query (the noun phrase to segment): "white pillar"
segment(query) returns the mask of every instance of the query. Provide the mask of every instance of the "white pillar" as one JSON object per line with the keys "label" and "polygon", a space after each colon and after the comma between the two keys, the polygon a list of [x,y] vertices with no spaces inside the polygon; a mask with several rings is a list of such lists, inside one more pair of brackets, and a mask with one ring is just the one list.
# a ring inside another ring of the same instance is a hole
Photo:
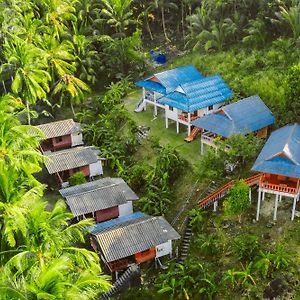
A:
{"label": "white pillar", "polygon": [[251,204],[252,198],[252,197],[251,193],[251,191],[252,193],[251,188],[249,188],[249,200]]}
{"label": "white pillar", "polygon": [[164,113],[166,113],[165,118],[165,123],[167,129],[168,127],[168,121],[167,112]]}
{"label": "white pillar", "polygon": [[261,200],[261,190],[259,187],[258,194],[258,199],[257,208],[256,221],[260,220],[259,219],[260,206]]}
{"label": "white pillar", "polygon": [[188,113],[188,135],[192,134],[191,133],[191,115],[192,114]]}
{"label": "white pillar", "polygon": [[282,195],[280,195],[279,198],[279,202],[282,202]]}
{"label": "white pillar", "polygon": [[217,210],[218,205],[218,201],[215,201],[213,204],[213,211],[216,212]]}
{"label": "white pillar", "polygon": [[153,95],[154,99],[154,116],[156,117],[157,116],[157,112],[156,99],[156,95],[154,91],[154,97]]}
{"label": "white pillar", "polygon": [[277,217],[278,200],[279,196],[277,193],[275,199],[275,204],[274,213],[273,220],[276,221]]}
{"label": "white pillar", "polygon": [[176,129],[177,135],[179,132],[179,123],[180,122],[176,121]]}
{"label": "white pillar", "polygon": [[204,147],[202,140],[201,138],[200,147],[200,151],[201,155],[203,155]]}
{"label": "white pillar", "polygon": [[266,200],[265,199],[265,191],[263,191],[262,194],[262,201]]}
{"label": "white pillar", "polygon": [[292,211],[292,215],[291,220],[294,220],[296,206],[297,198],[299,196],[295,195],[294,198],[293,206]]}

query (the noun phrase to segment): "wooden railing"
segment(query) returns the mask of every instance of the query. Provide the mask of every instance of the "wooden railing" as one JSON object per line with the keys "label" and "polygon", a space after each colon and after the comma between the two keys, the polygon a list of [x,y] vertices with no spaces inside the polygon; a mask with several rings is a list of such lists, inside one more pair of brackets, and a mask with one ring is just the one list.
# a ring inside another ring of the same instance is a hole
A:
{"label": "wooden railing", "polygon": [[262,182],[261,185],[262,188],[276,191],[281,192],[283,192],[291,194],[296,194],[297,192],[297,188],[288,186],[289,185],[281,184],[274,184],[266,182]]}
{"label": "wooden railing", "polygon": [[[235,182],[233,179],[226,184],[209,195],[199,201],[198,204],[199,207],[202,208],[206,207],[212,204],[216,201],[224,197],[228,192],[231,187],[233,187],[233,186]],[[257,174],[247,178],[244,180],[245,182],[248,186],[252,186],[259,183],[260,178],[261,174]]]}
{"label": "wooden railing", "polygon": [[[178,117],[178,119],[188,122],[188,117],[182,114],[179,114]],[[193,121],[199,118],[199,116],[191,116],[190,119],[190,121]]]}

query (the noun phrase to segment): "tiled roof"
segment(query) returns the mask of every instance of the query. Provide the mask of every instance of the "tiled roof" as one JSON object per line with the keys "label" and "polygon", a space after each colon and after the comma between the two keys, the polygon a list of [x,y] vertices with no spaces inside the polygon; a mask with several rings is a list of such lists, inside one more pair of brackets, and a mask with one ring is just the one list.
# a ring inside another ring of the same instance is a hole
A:
{"label": "tiled roof", "polygon": [[139,252],[144,251],[150,248],[166,242],[169,240],[179,239],[180,237],[178,233],[173,228],[163,217],[155,217],[147,216],[138,212],[131,215],[94,225],[90,233],[96,237],[96,239],[107,262],[111,262],[123,258],[127,257]]}
{"label": "tiled roof", "polygon": [[72,119],[66,119],[68,120],[63,120],[49,123],[43,124],[36,126],[37,127],[42,130],[42,131],[46,136],[46,138],[51,138],[58,137],[71,134],[72,133],[79,132],[80,130],[80,125],[79,123],[75,123]]}
{"label": "tiled roof", "polygon": [[221,110],[202,117],[192,122],[194,126],[201,128],[227,138],[233,134],[245,134],[256,131],[273,124],[275,121],[273,114],[258,96],[252,96],[234,103],[224,106]]}
{"label": "tiled roof", "polygon": [[98,157],[93,149],[89,147],[78,147],[55,152],[45,154],[46,158],[45,165],[49,173],[51,174],[84,166],[95,163],[99,160]]}
{"label": "tiled roof", "polygon": [[137,196],[125,182],[122,178],[105,178],[63,189],[60,190],[61,195],[66,198],[67,203],[70,209],[74,216],[77,216],[93,212],[100,210],[117,206],[125,203],[128,201],[138,200]]}
{"label": "tiled roof", "polygon": [[221,103],[227,100],[234,95],[222,78],[218,75],[213,76],[207,77],[197,80],[192,81],[182,84],[176,88],[176,90],[160,98],[158,101],[162,104],[168,105],[182,110],[186,112],[193,112],[199,109],[207,107],[216,104]]}
{"label": "tiled roof", "polygon": [[[190,81],[197,80],[203,78],[203,76],[194,66],[188,65],[184,66],[154,74],[143,80],[134,83],[138,86],[161,93],[162,94],[166,94],[175,90],[179,85]],[[154,78],[156,81],[150,80]]]}
{"label": "tiled roof", "polygon": [[273,132],[267,141],[258,157],[253,165],[252,170],[262,172],[300,178],[300,123],[296,123],[293,125],[287,125]]}

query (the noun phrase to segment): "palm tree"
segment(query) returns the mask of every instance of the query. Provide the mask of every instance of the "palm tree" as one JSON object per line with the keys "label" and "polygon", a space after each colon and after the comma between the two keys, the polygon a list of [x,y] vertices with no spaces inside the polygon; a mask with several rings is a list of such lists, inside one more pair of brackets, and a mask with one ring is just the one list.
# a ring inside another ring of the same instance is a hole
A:
{"label": "palm tree", "polygon": [[11,87],[14,94],[23,98],[26,102],[28,117],[28,122],[30,125],[30,117],[29,104],[35,104],[38,99],[42,99],[47,97],[47,94],[50,90],[48,83],[51,79],[50,75],[47,71],[47,64],[42,54],[41,50],[31,44],[28,44],[16,37],[14,39],[6,40],[3,46],[4,50],[4,55],[7,61],[8,62],[1,66],[0,72],[5,69],[10,68],[13,79]]}
{"label": "palm tree", "polygon": [[90,90],[87,84],[86,84],[82,81],[74,76],[73,75],[65,74],[60,78],[56,84],[56,85],[53,90],[53,95],[59,95],[60,100],[61,104],[64,101],[69,101],[74,117],[75,113],[73,105],[74,100],[76,104],[84,100],[85,92],[89,92]]}
{"label": "palm tree", "polygon": [[52,80],[54,83],[56,79],[66,74],[71,74],[75,72],[76,68],[72,62],[76,59],[72,53],[72,42],[65,40],[60,42],[52,35],[48,34],[44,34],[39,38],[38,45],[43,51],[43,55],[48,64],[49,72],[51,75]]}
{"label": "palm tree", "polygon": [[133,0],[102,0],[102,5],[103,3],[104,8],[102,8],[101,13],[106,19],[107,17],[107,23],[113,27],[115,28],[116,33],[123,34],[127,29],[128,25],[136,23],[134,22],[136,21],[132,18],[133,14],[131,7]]}
{"label": "palm tree", "polygon": [[76,22],[77,18],[76,16],[75,1],[71,0],[46,0],[42,2],[44,7],[45,11],[44,19],[46,24],[50,27],[54,37],[60,39],[63,34],[67,32],[70,26],[70,22]]}
{"label": "palm tree", "polygon": [[166,42],[170,42],[170,40],[167,35],[166,24],[165,15],[165,11],[168,10],[172,9],[176,9],[178,8],[176,4],[174,2],[167,0],[154,0],[149,6],[154,10],[159,9],[160,11],[162,23],[163,32],[165,37]]}
{"label": "palm tree", "polygon": [[280,6],[280,11],[276,13],[277,18],[281,21],[287,23],[292,31],[293,37],[296,40],[299,36],[300,38],[300,4],[298,1],[294,1],[294,6],[292,6],[288,8],[285,6]]}

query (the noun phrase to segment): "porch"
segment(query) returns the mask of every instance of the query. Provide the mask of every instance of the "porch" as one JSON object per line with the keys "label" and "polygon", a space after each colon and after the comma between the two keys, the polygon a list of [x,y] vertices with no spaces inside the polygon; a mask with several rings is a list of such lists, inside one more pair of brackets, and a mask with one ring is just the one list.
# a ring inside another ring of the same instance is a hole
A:
{"label": "porch", "polygon": [[260,185],[261,189],[271,190],[276,192],[290,194],[294,195],[298,193],[299,191],[299,179],[291,177],[279,175],[264,173],[263,173],[261,178]]}
{"label": "porch", "polygon": [[[202,156],[204,152],[204,145],[207,145],[215,149],[217,149],[218,146],[217,145],[215,142],[215,141],[218,136],[216,134],[206,131],[208,132],[204,132],[201,137],[201,147],[200,151]],[[231,146],[227,145],[225,147],[225,151],[229,151],[230,147]],[[221,137],[221,140],[225,140],[225,139]]]}

